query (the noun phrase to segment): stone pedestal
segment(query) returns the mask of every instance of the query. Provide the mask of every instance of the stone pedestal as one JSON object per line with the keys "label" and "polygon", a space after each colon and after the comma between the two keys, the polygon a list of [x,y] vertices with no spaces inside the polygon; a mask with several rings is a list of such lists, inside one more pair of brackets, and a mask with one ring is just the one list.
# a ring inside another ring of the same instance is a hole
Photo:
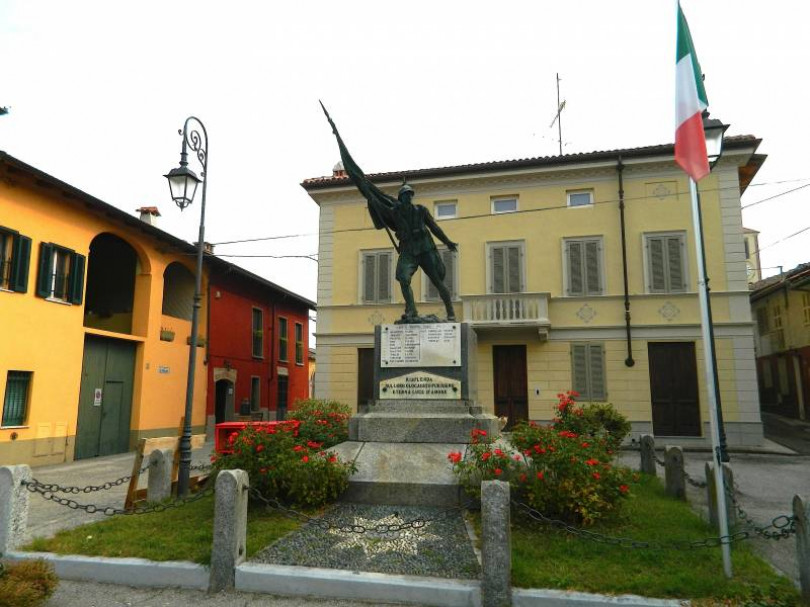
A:
{"label": "stone pedestal", "polygon": [[349,423],[349,441],[335,448],[343,461],[354,461],[359,471],[351,478],[344,500],[366,503],[449,506],[459,503],[460,489],[446,455],[452,451],[465,452],[473,429],[481,429],[494,438],[499,434],[499,421],[492,415],[483,413],[481,406],[476,403],[477,387],[476,361],[477,343],[475,333],[469,325],[461,323],[439,323],[420,325],[382,325],[375,328],[375,401],[362,407]]}

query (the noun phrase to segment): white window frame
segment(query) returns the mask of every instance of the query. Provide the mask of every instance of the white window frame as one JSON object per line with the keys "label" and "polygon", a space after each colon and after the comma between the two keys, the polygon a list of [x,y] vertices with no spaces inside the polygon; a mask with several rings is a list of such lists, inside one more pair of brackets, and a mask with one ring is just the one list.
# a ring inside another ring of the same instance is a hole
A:
{"label": "white window frame", "polygon": [[492,289],[493,283],[491,264],[491,251],[493,247],[510,246],[518,246],[520,249],[520,260],[521,265],[520,278],[521,283],[519,293],[527,292],[527,274],[526,251],[526,245],[524,240],[514,240],[512,241],[501,241],[487,242],[485,245],[485,274],[487,294],[501,294],[499,293],[494,293]]}
{"label": "white window frame", "polygon": [[[594,204],[594,190],[590,188],[571,190],[566,191],[566,203],[569,208],[593,208]],[[589,194],[589,202],[584,204],[572,204],[572,195],[578,195],[581,194]]]}
{"label": "white window frame", "polygon": [[[646,232],[642,234],[643,269],[645,294],[662,294],[685,293],[690,292],[691,279],[689,271],[689,258],[687,250],[687,235],[686,231],[670,231],[666,232]],[[679,237],[681,241],[681,269],[683,277],[684,286],[682,290],[653,291],[652,289],[650,273],[651,269],[650,264],[648,242],[649,238],[658,238],[661,237]]]}
{"label": "white window frame", "polygon": [[[46,300],[56,302],[70,304],[71,264],[71,252],[64,248],[55,245],[51,253],[52,259],[51,265],[52,270],[49,282],[49,293]],[[61,262],[64,267],[64,274],[63,283],[64,292],[61,297],[56,295],[57,278],[59,273],[58,267]]]}
{"label": "white window frame", "polygon": [[[499,196],[491,198],[491,214],[505,214],[514,213],[519,211],[519,197],[516,195],[512,195],[510,196]],[[496,203],[503,201],[510,201],[514,200],[515,205],[515,209],[496,211]]]}
{"label": "white window frame", "polygon": [[[588,236],[566,237],[561,240],[562,276],[562,293],[564,297],[594,297],[607,294],[606,274],[606,270],[604,246],[604,238],[601,234],[597,236]],[[567,250],[567,243],[577,241],[581,242],[594,241],[598,243],[599,255],[599,273],[600,289],[599,293],[594,293],[570,294],[568,289],[569,277],[569,268]]]}
{"label": "white window frame", "polygon": [[[460,254],[458,250],[451,253],[455,257],[451,279],[452,284],[449,286],[451,293],[451,299],[456,302],[460,299],[458,286],[459,282],[459,276],[458,267]],[[430,281],[425,273],[421,271],[422,277],[422,302],[442,302],[438,292],[435,298],[428,297],[428,292]],[[447,247],[438,246],[437,249],[441,256],[448,251]]]}
{"label": "white window frame", "polygon": [[[396,261],[397,257],[393,248],[387,248],[385,249],[365,249],[359,251],[358,264],[358,301],[360,305],[383,305],[390,304],[395,302],[394,288]],[[390,255],[389,282],[389,291],[390,297],[384,301],[380,300],[366,301],[365,296],[365,265],[364,260],[367,255],[373,255],[378,256],[386,253]]]}
{"label": "white window frame", "polygon": [[[434,204],[434,211],[433,215],[435,220],[439,221],[456,218],[458,217],[458,204],[457,200],[444,200],[442,201],[436,201]],[[439,210],[440,207],[452,207],[452,214],[444,215],[440,215]]]}

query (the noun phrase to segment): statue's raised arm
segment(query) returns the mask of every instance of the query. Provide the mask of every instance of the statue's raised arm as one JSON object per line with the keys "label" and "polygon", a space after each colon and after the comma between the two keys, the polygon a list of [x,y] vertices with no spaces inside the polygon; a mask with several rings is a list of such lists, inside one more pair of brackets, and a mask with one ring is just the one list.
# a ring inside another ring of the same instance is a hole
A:
{"label": "statue's raised arm", "polygon": [[388,228],[395,229],[394,221],[391,210],[397,202],[394,198],[385,194],[368,179],[349,153],[334,123],[322,102],[319,102],[337,140],[344,169],[351,180],[368,202],[368,209],[376,229]]}

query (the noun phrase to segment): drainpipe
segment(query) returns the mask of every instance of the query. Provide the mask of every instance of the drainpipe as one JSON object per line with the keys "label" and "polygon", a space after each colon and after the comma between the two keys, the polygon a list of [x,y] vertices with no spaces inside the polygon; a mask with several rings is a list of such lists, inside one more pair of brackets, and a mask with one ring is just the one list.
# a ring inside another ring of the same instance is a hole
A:
{"label": "drainpipe", "polygon": [[631,321],[628,276],[628,267],[626,241],[625,208],[623,181],[623,174],[624,166],[620,155],[617,162],[619,207],[620,213],[621,241],[622,253],[623,275],[625,318],[625,325],[627,348],[627,357],[624,364],[628,367],[633,367],[635,364],[632,354]]}

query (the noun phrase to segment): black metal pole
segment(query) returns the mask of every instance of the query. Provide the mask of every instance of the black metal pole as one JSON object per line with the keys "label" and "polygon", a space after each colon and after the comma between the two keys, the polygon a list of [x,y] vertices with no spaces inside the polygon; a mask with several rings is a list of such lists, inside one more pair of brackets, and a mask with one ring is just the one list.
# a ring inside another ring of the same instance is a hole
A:
{"label": "black metal pole", "polygon": [[[204,244],[206,193],[208,178],[207,168],[208,150],[208,141],[206,129],[200,120],[192,116],[186,120],[183,131],[183,154],[186,154],[186,142],[197,153],[197,157],[203,168],[202,199],[196,257],[195,289],[193,301],[191,331],[184,420],[183,431],[180,441],[180,458],[178,476],[178,497],[183,497],[188,494],[191,462],[191,443],[193,402],[198,336],[199,312],[201,305],[202,276]],[[200,139],[200,135],[195,129],[189,134],[188,125],[193,120],[200,125],[204,139]]]}
{"label": "black metal pole", "polygon": [[619,199],[620,221],[622,253],[624,296],[625,320],[625,325],[627,352],[625,363],[626,367],[633,367],[635,364],[632,353],[631,321],[628,276],[628,262],[627,258],[626,235],[625,206],[623,179],[623,174],[624,166],[622,162],[621,156],[619,156],[617,164],[619,191],[618,189]]}

